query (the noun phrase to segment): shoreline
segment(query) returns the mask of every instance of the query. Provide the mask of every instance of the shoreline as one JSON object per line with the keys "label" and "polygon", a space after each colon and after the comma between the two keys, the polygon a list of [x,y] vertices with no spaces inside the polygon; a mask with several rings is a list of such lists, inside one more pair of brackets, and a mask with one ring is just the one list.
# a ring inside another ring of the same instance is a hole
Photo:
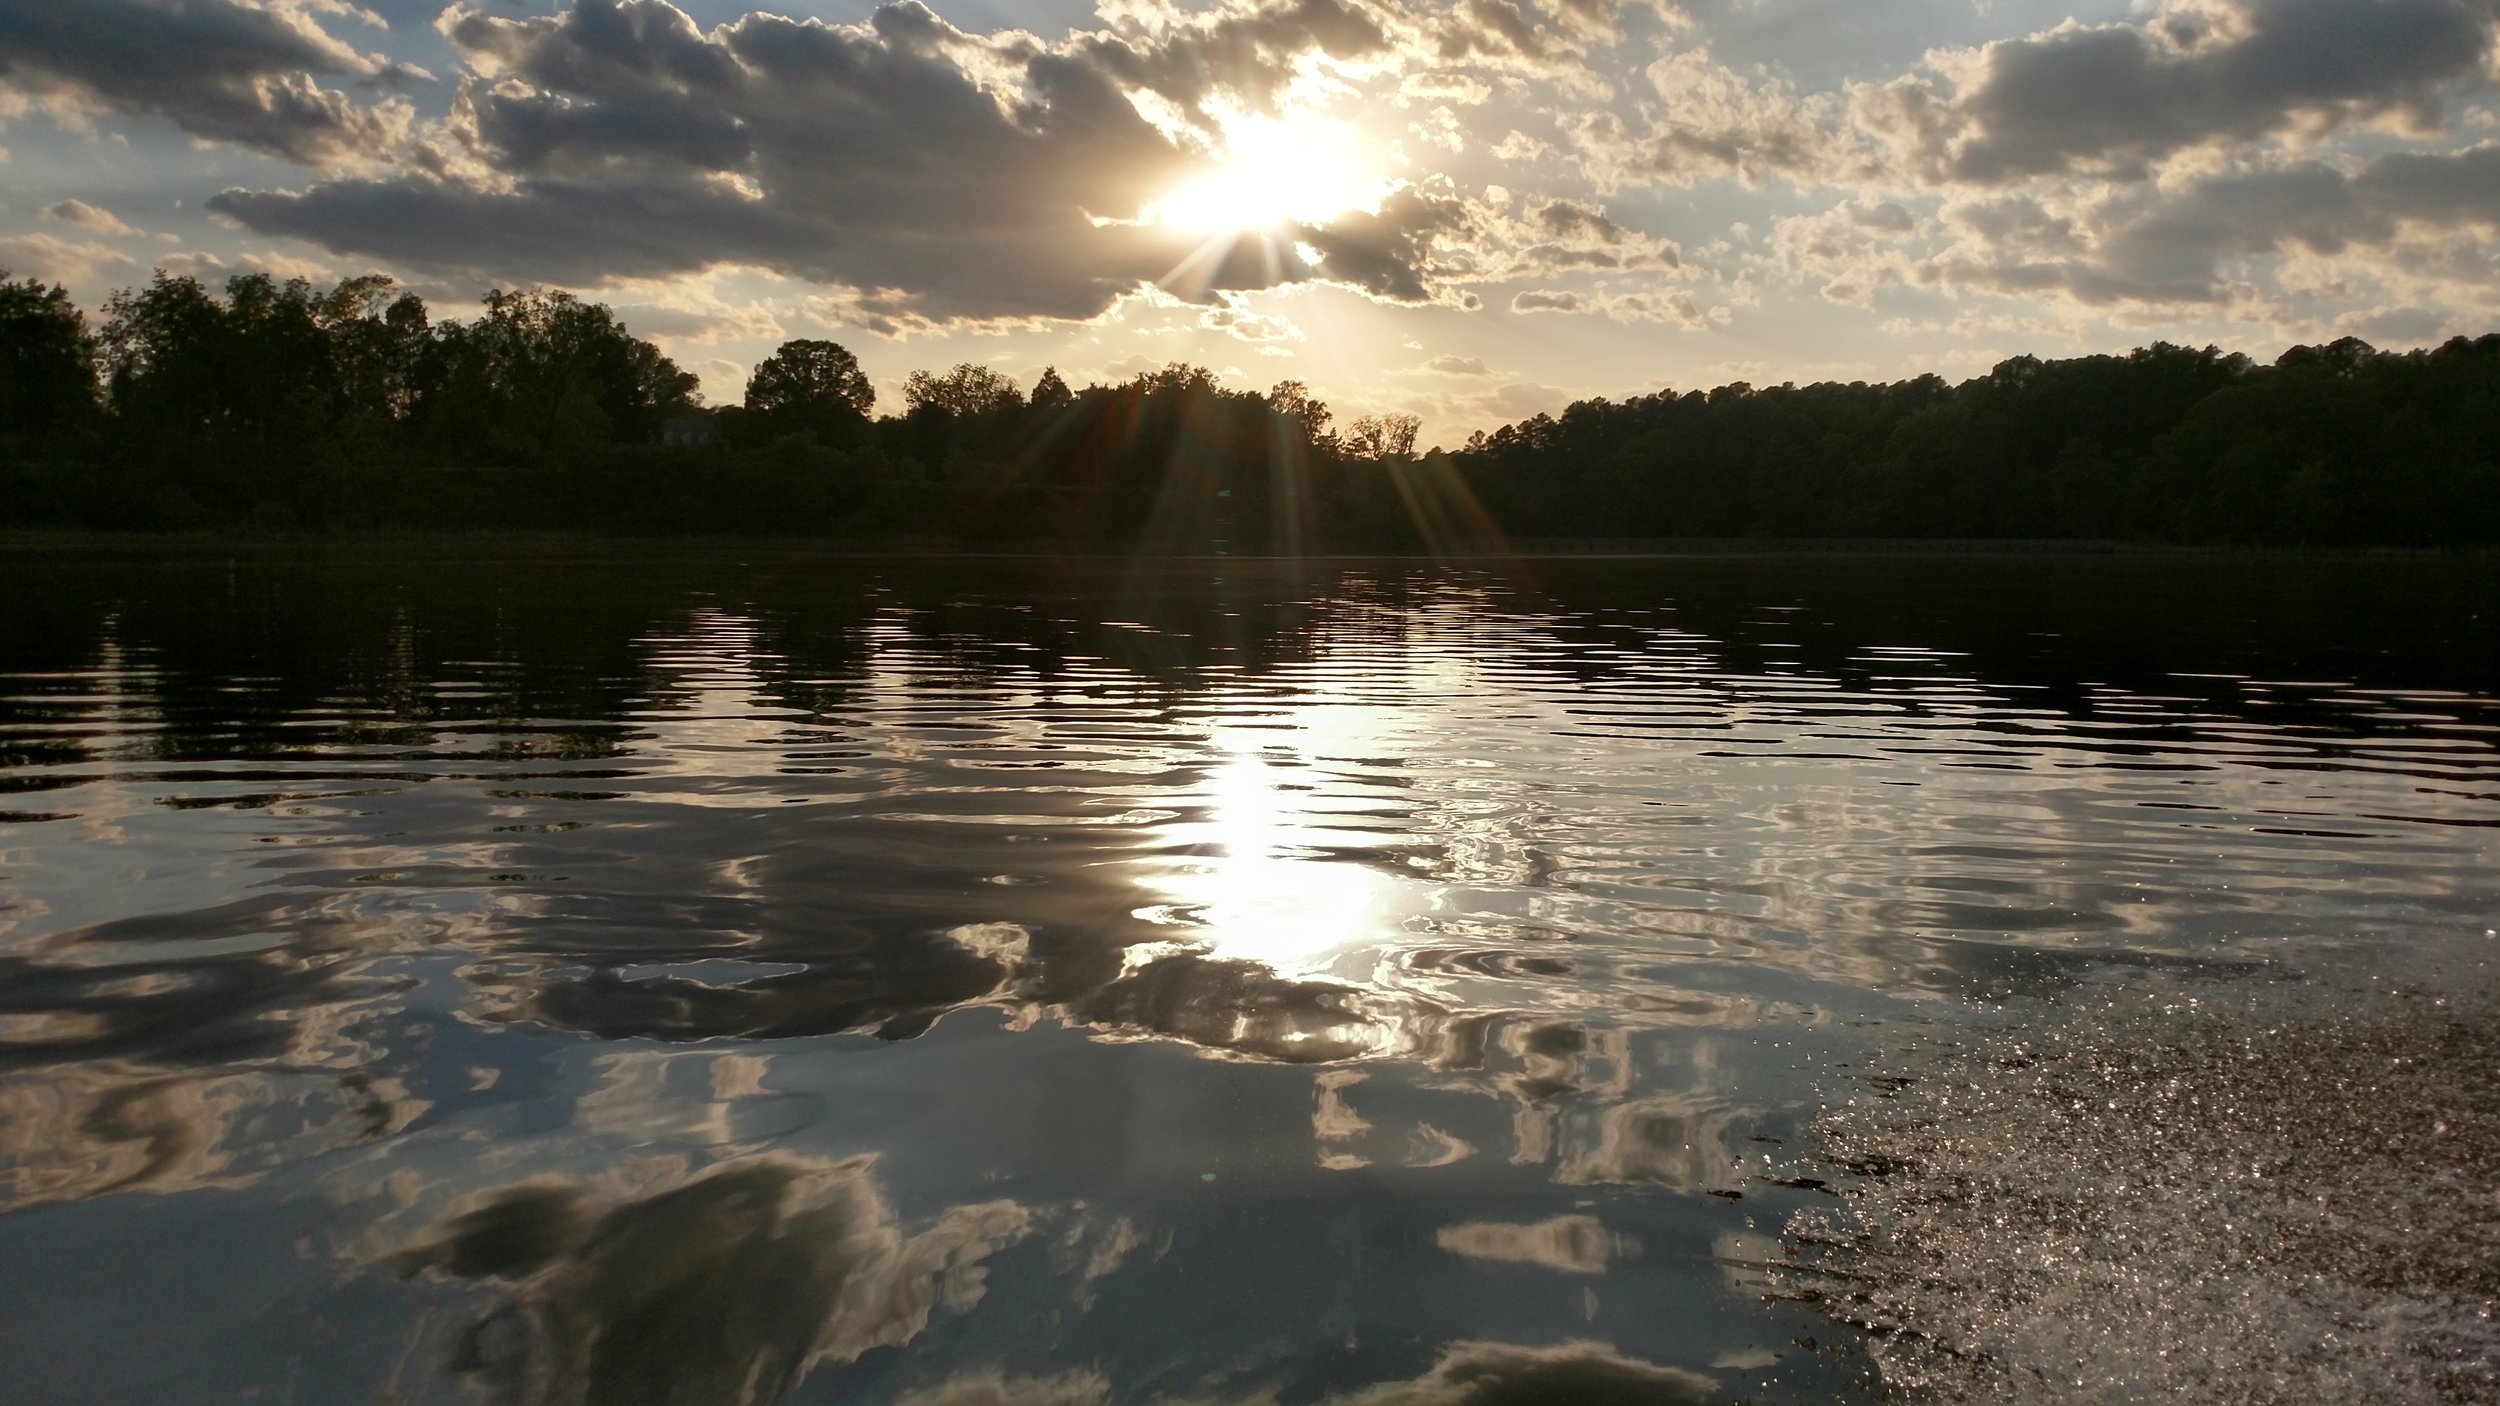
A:
{"label": "shoreline", "polygon": [[2131,975],[2058,1010],[2015,1009],[1889,1057],[1867,1089],[1820,1119],[1821,1158],[1789,1173],[1833,1180],[1838,1208],[1796,1214],[1787,1225],[1777,1296],[1808,1302],[1866,1339],[1888,1389],[1906,1402],[2192,1400],[2226,1405],[2308,1400],[2438,1406],[2500,1399],[2500,985],[2492,970],[2500,942],[2487,935],[2446,964],[2399,956],[2405,971],[2266,979]]}
{"label": "shoreline", "polygon": [[794,553],[862,560],[1032,560],[1275,563],[1345,561],[1486,562],[1629,562],[1760,557],[2259,559],[2339,561],[2393,560],[2474,563],[2500,561],[2500,547],[2304,546],[1968,538],[1727,538],[1649,539],[1632,546],[1617,538],[1582,547],[1537,538],[1506,546],[1480,542],[1444,549],[1326,549],[1295,554],[1158,551],[1093,544],[973,544],[907,539],[880,541],[822,537],[707,534],[647,536],[517,529],[443,532],[410,529],[330,533],[120,532],[30,528],[0,530],[0,556],[35,556],[95,550],[216,553],[458,548],[539,550],[554,555],[732,550]]}

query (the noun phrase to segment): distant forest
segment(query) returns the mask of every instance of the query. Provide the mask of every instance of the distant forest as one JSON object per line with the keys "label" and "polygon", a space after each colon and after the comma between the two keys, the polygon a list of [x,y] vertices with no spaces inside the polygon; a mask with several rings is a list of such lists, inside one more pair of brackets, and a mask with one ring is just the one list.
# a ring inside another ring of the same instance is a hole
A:
{"label": "distant forest", "polygon": [[0,274],[0,527],[154,531],[329,532],[514,529],[640,534],[824,535],[866,542],[1257,553],[1475,547],[1499,538],[1972,538],[2232,544],[2457,546],[2500,544],[2500,334],[2390,354],[2353,339],[2291,350],[2268,367],[2236,354],[2158,344],[2121,356],[2009,360],[1974,380],[1753,386],[1591,401],[1420,454],[1412,416],[1368,415],[1342,423],[1295,381],[1262,394],[1224,389],[1206,369],[1180,365],[1080,391],[1046,370],[1029,389],[977,364],[912,374],[901,413],[883,415],[852,353],[828,341],[791,341],[755,369],[740,406],[702,407],[695,380],[601,305],[552,291],[495,291],[473,321],[440,320],[385,277],[356,278],[327,289],[250,274],[217,291],[167,275],[110,299],[97,326],[61,289]]}

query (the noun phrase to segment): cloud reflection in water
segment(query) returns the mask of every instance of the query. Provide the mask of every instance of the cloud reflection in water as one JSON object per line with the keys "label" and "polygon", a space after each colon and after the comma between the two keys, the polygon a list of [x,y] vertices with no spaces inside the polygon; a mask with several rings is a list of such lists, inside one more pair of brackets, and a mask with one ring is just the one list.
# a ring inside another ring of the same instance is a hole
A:
{"label": "cloud reflection in water", "polygon": [[[707,1400],[835,1390],[969,1402],[1185,1396],[1172,1364],[1209,1340],[1242,1358],[1217,1385],[1305,1403],[1481,1402],[1703,1391],[1672,1368],[1688,1324],[1733,1311],[1694,1252],[1773,1195],[1736,1165],[1856,1020],[1975,989],[2048,990],[2115,960],[2229,968],[2304,941],[2402,935],[2491,911],[2492,703],[2467,651],[2263,638],[2266,617],[2192,563],[2129,566],[2194,578],[2145,605],[2074,591],[1997,618],[2031,577],[1862,577],[1805,562],[1631,569],[1539,584],[1450,568],[1111,569],[1037,585],[1037,567],[688,563],[635,569],[319,563],[165,568],[157,589],[36,587],[23,629],[0,641],[0,772],[10,813],[0,843],[0,1210],[126,1196],[190,1230],[273,1204],[329,1229],[341,1263],[411,1245],[413,1277],[360,1325],[383,1341],[427,1292],[503,1305],[459,1350],[475,1383],[520,1402],[672,1369]],[[982,1312],[949,1319],[947,1284],[995,1271]],[[0,1214],[0,1268],[33,1243],[42,1218]],[[1270,1347],[1340,1353],[1296,1377]],[[2258,684],[2260,677],[2349,679],[2341,692]],[[714,1344],[655,1366],[670,1333]]]}
{"label": "cloud reflection in water", "polygon": [[486,1193],[394,1259],[403,1272],[441,1274],[502,1285],[503,1301],[466,1331],[455,1368],[512,1406],[669,1406],[673,1403],[767,1406],[783,1401],[808,1368],[912,1340],[937,1312],[969,1310],[983,1295],[982,1259],[1029,1233],[1029,1213],[1009,1200],[957,1207],[917,1234],[903,1234],[863,1158],[829,1165],[767,1155],[739,1162],[674,1186],[612,1200],[579,1183],[538,1182]]}

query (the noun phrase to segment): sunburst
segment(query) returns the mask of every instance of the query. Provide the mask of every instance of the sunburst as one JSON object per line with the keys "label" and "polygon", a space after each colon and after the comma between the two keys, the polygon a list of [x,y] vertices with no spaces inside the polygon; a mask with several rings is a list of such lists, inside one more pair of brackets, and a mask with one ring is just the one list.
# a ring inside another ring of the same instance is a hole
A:
{"label": "sunburst", "polygon": [[1212,235],[1279,232],[1295,224],[1320,223],[1351,210],[1375,207],[1388,188],[1361,133],[1345,120],[1303,111],[1280,116],[1220,117],[1222,144],[1215,169],[1152,204],[1151,214],[1159,222],[1185,232]]}

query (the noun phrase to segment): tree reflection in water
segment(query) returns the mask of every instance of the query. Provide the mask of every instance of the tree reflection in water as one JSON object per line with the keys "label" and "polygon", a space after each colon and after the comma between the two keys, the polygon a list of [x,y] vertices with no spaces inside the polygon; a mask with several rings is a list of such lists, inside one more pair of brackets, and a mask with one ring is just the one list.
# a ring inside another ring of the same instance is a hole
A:
{"label": "tree reflection in water", "polygon": [[[2492,911],[2495,649],[2486,569],[2449,564],[2064,563],[1735,561],[1639,565],[868,563],[762,548],[605,561],[208,556],[1,565],[0,846],[0,1275],[49,1287],[0,1313],[0,1360],[32,1399],[363,1400],[550,1402],[1275,1403],[1294,1406],[1699,1399],[1702,1369],[1748,1397],[1797,1363],[1757,1291],[1723,1271],[1803,1188],[1760,1164],[1822,1101],[1857,1094],[1854,1022],[1951,1019],[1969,993],[2056,993],[2119,966],[2230,974],[2313,941],[2403,940]],[[154,1354],[109,1351],[164,1322],[194,1334]]]}

